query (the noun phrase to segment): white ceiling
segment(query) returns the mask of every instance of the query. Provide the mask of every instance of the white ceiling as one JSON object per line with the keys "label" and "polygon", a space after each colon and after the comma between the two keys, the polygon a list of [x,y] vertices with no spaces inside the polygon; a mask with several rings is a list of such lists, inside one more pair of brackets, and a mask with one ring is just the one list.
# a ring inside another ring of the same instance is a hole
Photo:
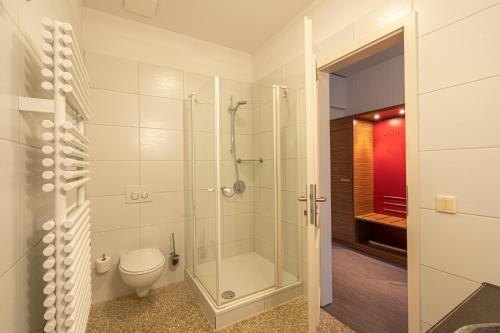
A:
{"label": "white ceiling", "polygon": [[123,9],[123,0],[84,0],[84,6],[91,8],[179,33],[246,52],[252,53],[263,43],[282,28],[310,4],[315,0],[159,0],[157,15],[152,18],[148,18],[133,14]]}

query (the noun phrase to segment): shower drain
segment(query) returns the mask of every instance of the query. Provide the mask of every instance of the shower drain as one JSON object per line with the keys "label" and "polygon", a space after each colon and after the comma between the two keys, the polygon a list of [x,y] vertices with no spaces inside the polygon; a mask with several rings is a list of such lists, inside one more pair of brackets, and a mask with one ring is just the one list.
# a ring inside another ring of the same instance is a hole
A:
{"label": "shower drain", "polygon": [[227,291],[222,292],[222,298],[225,299],[233,299],[235,296],[236,295],[234,291],[229,290]]}

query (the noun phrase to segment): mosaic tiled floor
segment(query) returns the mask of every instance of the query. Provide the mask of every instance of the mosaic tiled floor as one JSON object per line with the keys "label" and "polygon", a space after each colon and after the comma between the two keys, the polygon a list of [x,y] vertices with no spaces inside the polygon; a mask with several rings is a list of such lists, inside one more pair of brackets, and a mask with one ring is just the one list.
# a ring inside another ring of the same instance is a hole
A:
{"label": "mosaic tiled floor", "polygon": [[[168,332],[176,333],[191,332],[213,332],[208,322],[199,308],[194,297],[186,283],[181,282],[151,291],[150,295],[143,299],[139,299],[133,295],[119,298],[94,305],[92,307],[86,333],[102,333],[149,332],[153,333]],[[277,332],[307,332],[307,299],[299,298],[269,311],[235,324],[220,331],[224,333],[250,332]],[[353,331],[322,310],[321,317],[321,326],[319,332],[349,333]]]}

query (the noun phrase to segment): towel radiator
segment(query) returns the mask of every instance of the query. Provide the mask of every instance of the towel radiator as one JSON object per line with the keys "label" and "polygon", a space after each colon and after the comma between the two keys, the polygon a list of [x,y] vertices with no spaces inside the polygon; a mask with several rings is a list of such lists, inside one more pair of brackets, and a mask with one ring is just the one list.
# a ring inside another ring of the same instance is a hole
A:
{"label": "towel radiator", "polygon": [[43,224],[42,228],[45,233],[42,239],[44,260],[43,265],[44,270],[43,280],[45,284],[43,291],[45,298],[43,304],[45,308],[44,317],[45,321],[44,332],[71,333],[85,332],[91,303],[90,205],[86,192],[86,185],[90,182],[89,159],[90,142],[85,134],[85,122],[89,120],[89,79],[73,28],[71,24],[43,18],[41,35],[43,40],[41,46],[43,53],[41,60],[43,67],[41,73],[44,79],[41,85],[42,89],[53,95],[53,99],[39,99],[19,96],[19,111],[45,113],[48,117],[40,123],[44,129],[42,150],[44,157],[41,162],[44,168],[41,176],[45,182],[41,190],[54,193],[54,217]]}

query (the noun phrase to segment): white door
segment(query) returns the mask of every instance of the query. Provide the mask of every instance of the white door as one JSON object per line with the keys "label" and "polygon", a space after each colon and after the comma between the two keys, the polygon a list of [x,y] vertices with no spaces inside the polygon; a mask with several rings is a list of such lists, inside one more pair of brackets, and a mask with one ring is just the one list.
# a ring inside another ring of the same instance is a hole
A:
{"label": "white door", "polygon": [[307,200],[307,219],[308,225],[307,229],[308,265],[307,279],[308,283],[308,307],[309,333],[316,332],[319,324],[320,304],[320,252],[319,203],[325,201],[325,198],[319,195],[319,164],[318,160],[319,150],[319,142],[317,96],[317,84],[316,59],[313,52],[312,33],[312,21],[306,17],[304,18],[305,44],[305,85],[306,123],[307,175],[307,194],[305,198],[299,198],[299,200]]}

